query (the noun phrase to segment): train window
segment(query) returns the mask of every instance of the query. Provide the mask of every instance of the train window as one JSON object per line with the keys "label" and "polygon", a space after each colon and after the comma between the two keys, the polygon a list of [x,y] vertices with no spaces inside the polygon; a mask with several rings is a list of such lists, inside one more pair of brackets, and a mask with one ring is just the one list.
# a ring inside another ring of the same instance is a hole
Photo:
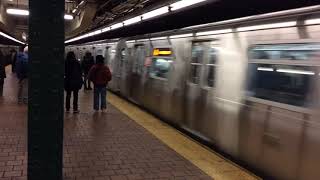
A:
{"label": "train window", "polygon": [[120,59],[120,67],[123,67],[125,60],[126,53],[125,49],[123,49],[121,50]]}
{"label": "train window", "polygon": [[207,86],[212,87],[216,86],[215,85],[215,77],[217,62],[217,50],[215,48],[211,47],[210,49],[209,47],[209,59],[207,65],[206,63],[207,79]]}
{"label": "train window", "polygon": [[249,51],[250,57],[252,59],[257,59],[284,60],[308,60],[313,56],[315,52],[320,50],[320,43],[296,43],[292,44],[278,44],[256,45],[252,47]]}
{"label": "train window", "polygon": [[310,100],[308,96],[312,78],[319,74],[311,67],[288,65],[262,64],[258,64],[252,63],[249,66],[249,81],[248,90],[247,94],[250,96],[263,99],[277,102],[297,106],[309,106]]}
{"label": "train window", "polygon": [[215,82],[217,63],[217,50],[214,46],[214,41],[207,41],[203,42],[194,42],[192,45],[192,56],[191,65],[190,78],[190,82],[195,84],[199,84],[201,75],[202,67],[204,67],[204,75],[205,81],[204,79],[204,84],[209,87],[213,87],[215,86]]}
{"label": "train window", "polygon": [[138,74],[142,74],[144,64],[145,52],[145,47],[142,45],[138,45],[140,46],[136,46],[135,51],[134,57],[133,72]]}
{"label": "train window", "polygon": [[150,75],[153,77],[158,77],[167,79],[169,74],[170,68],[172,61],[171,59],[167,58],[154,58],[152,62],[152,69]]}
{"label": "train window", "polygon": [[205,52],[205,45],[204,47],[202,43],[193,43],[192,46],[192,55],[191,66],[190,77],[190,81],[195,84],[199,84],[200,82],[200,78],[201,70]]}

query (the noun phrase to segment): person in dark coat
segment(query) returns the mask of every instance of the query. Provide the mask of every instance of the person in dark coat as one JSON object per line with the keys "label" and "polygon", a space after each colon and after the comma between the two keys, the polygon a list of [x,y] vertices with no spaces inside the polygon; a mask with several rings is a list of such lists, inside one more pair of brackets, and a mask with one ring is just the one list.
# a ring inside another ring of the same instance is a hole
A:
{"label": "person in dark coat", "polygon": [[17,56],[17,51],[14,49],[13,49],[10,51],[11,55],[11,61],[12,69],[12,73],[15,73],[15,68]]}
{"label": "person in dark coat", "polygon": [[5,59],[1,51],[0,52],[0,97],[4,96],[3,95],[3,91],[4,79],[6,78],[5,65]]}
{"label": "person in dark coat", "polygon": [[91,53],[90,52],[86,52],[85,56],[83,58],[82,64],[82,68],[84,75],[85,80],[84,85],[85,90],[92,90],[91,85],[90,79],[88,79],[88,75],[89,71],[91,68],[95,63],[94,64],[94,59]]}
{"label": "person in dark coat", "polygon": [[79,62],[76,58],[74,52],[68,52],[67,57],[65,63],[65,90],[67,94],[66,97],[66,111],[69,112],[70,110],[70,101],[72,93],[73,93],[73,107],[74,113],[79,113],[78,104],[78,93],[79,91],[82,87],[83,82],[82,75],[81,66]]}

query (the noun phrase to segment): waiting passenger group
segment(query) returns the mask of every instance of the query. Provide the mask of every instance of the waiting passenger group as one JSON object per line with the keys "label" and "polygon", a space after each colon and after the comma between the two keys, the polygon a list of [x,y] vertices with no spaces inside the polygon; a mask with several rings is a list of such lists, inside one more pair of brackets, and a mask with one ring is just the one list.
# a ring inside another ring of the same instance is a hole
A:
{"label": "waiting passenger group", "polygon": [[[73,95],[73,113],[79,113],[78,96],[79,91],[84,85],[84,90],[92,90],[91,85],[91,81],[94,87],[93,96],[94,101],[93,103],[93,107],[95,111],[105,111],[107,107],[106,97],[107,89],[108,82],[111,81],[112,77],[109,67],[104,64],[104,57],[101,55],[96,56],[95,60],[91,53],[89,52],[86,53],[81,62],[77,60],[74,52],[68,52],[66,57],[65,64],[64,87],[66,93],[66,97],[65,104],[66,112],[70,112],[71,105],[70,104],[71,96]],[[6,77],[6,66],[9,64],[12,64],[12,72],[16,73],[18,84],[18,97],[17,95],[18,104],[28,104],[28,63],[29,59],[28,52],[28,47],[21,47],[17,53],[14,49],[10,51],[10,58],[5,58],[0,49],[0,100],[3,95],[3,90],[4,80]],[[10,61],[8,64],[7,59]]]}
{"label": "waiting passenger group", "polygon": [[[106,89],[109,81],[111,81],[112,76],[110,70],[108,66],[104,65],[104,57],[101,55],[96,56],[96,63],[93,57],[90,52],[87,52],[80,63],[76,58],[75,53],[71,51],[67,53],[67,57],[65,63],[65,85],[64,85],[66,93],[66,101],[65,109],[66,107],[66,112],[70,112],[70,105],[71,95],[73,95],[73,113],[79,113],[78,100],[78,93],[84,84],[84,90],[92,90],[91,86],[91,82],[93,82],[94,88],[94,99],[93,106],[95,111],[100,111],[98,110],[104,111],[106,108]],[[84,74],[84,80],[82,79]]]}

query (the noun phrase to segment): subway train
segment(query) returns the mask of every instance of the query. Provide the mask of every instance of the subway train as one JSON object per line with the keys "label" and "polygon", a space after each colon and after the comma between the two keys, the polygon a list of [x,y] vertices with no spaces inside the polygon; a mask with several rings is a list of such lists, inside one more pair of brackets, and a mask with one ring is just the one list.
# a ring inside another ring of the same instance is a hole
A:
{"label": "subway train", "polygon": [[109,84],[109,90],[118,93],[132,102],[146,109],[167,122],[195,137],[209,143],[234,159],[252,168],[268,179],[300,179],[309,180],[320,179],[320,113],[320,90],[320,19],[319,6],[315,7],[298,9],[194,26],[176,30],[116,39],[108,39],[82,44],[66,46],[66,51],[74,51],[80,61],[86,51],[90,51],[94,55],[103,55],[113,74],[113,79]]}

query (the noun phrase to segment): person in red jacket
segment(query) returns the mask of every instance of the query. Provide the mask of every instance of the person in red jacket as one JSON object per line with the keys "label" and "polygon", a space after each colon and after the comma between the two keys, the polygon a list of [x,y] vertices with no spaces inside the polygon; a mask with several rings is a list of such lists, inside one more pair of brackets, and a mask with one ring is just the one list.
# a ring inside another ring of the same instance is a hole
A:
{"label": "person in red jacket", "polygon": [[96,65],[93,66],[90,70],[88,74],[89,79],[93,82],[94,86],[94,110],[98,111],[100,106],[100,108],[103,112],[106,108],[106,88],[108,84],[109,81],[111,81],[112,77],[109,67],[105,66],[104,63],[104,58],[102,55],[98,55],[96,58]]}

